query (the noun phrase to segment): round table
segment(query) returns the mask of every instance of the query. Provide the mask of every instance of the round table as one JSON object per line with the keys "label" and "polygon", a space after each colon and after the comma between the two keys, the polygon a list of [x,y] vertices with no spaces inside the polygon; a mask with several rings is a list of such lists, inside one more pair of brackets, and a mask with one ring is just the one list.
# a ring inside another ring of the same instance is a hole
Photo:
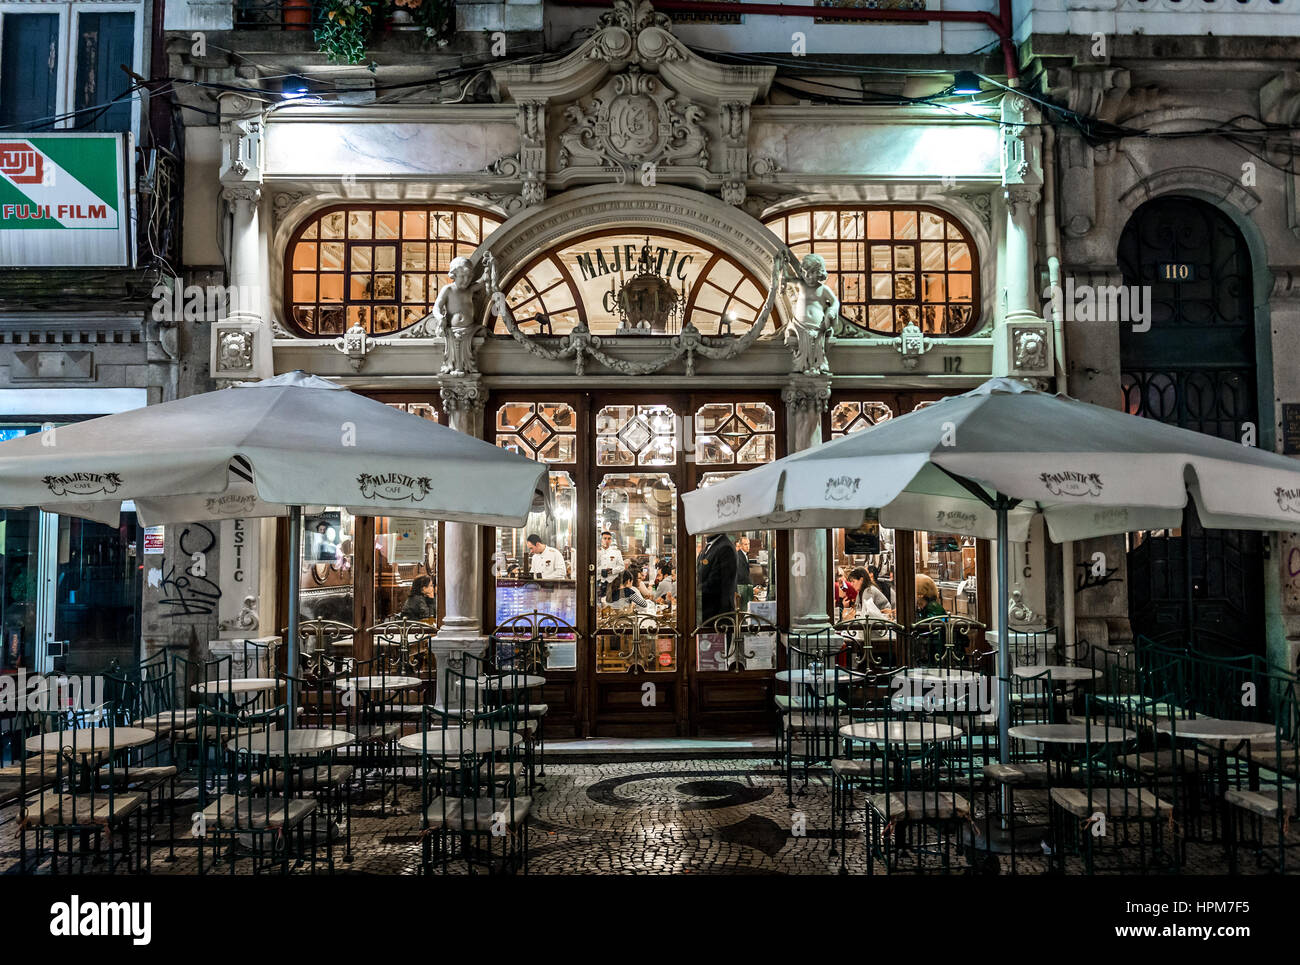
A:
{"label": "round table", "polygon": [[1012,675],[1021,678],[1032,678],[1045,674],[1049,674],[1053,683],[1094,680],[1102,676],[1102,672],[1094,668],[1062,665],[1031,665],[1012,668]]}
{"label": "round table", "polygon": [[205,695],[212,694],[228,695],[254,693],[275,690],[278,684],[277,678],[221,678],[215,680],[205,681],[192,686],[191,691]]}
{"label": "round table", "polygon": [[69,750],[75,753],[98,753],[110,751],[110,731],[112,750],[117,751],[145,745],[157,740],[158,736],[155,731],[137,727],[117,727],[98,726],[34,735],[26,740],[25,747],[29,753]]}
{"label": "round table", "polygon": [[374,675],[345,678],[337,682],[337,688],[343,690],[353,690],[365,692],[382,692],[416,688],[422,686],[425,682],[422,678],[400,675]]}
{"label": "round table", "polygon": [[1187,719],[1164,720],[1157,723],[1156,730],[1161,733],[1174,734],[1178,737],[1220,743],[1265,739],[1274,739],[1276,735],[1276,725],[1247,721],[1199,717]]}
{"label": "round table", "polygon": [[775,679],[780,682],[801,684],[811,684],[823,686],[849,682],[851,678],[860,678],[866,676],[862,672],[854,671],[844,668],[832,668],[819,671],[808,669],[778,671],[775,675]]}
{"label": "round table", "polygon": [[432,756],[460,757],[463,751],[469,754],[485,754],[494,750],[503,750],[523,740],[523,736],[507,730],[480,728],[449,727],[444,729],[406,735],[398,741],[399,745],[407,750]]}
{"label": "round table", "polygon": [[891,721],[886,725],[879,722],[866,722],[842,726],[838,732],[843,739],[876,744],[897,743],[923,744],[956,739],[964,734],[963,729],[945,724],[933,724],[917,721]]}
{"label": "round table", "polygon": [[1078,745],[1089,743],[1120,743],[1137,738],[1136,732],[1117,727],[1105,727],[1098,725],[1090,727],[1080,724],[1035,724],[1014,726],[1008,732],[1010,738],[1049,744]]}
{"label": "round table", "polygon": [[227,742],[227,749],[234,751],[246,751],[253,754],[273,756],[283,755],[287,750],[288,756],[310,756],[333,750],[351,743],[356,739],[354,734],[339,730],[304,728],[296,728],[288,731],[286,739],[285,732],[278,730],[264,731],[246,738],[234,738]]}
{"label": "round table", "polygon": [[507,675],[501,676],[489,676],[481,679],[481,684],[486,691],[530,690],[546,685],[546,678],[538,675]]}
{"label": "round table", "polygon": [[968,683],[981,679],[984,675],[974,671],[955,669],[921,668],[910,668],[904,672],[907,678],[936,683],[949,684],[957,682]]}

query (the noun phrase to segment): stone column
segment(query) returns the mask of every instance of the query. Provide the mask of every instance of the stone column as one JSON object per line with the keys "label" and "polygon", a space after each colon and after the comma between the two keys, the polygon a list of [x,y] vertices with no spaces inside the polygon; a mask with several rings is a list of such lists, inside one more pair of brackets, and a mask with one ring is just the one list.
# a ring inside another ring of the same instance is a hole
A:
{"label": "stone column", "polygon": [[[267,251],[259,214],[262,195],[261,151],[263,122],[259,103],[240,95],[223,96],[221,103],[224,119],[221,125],[222,163],[220,174],[222,199],[229,208],[231,216],[227,310],[225,319],[213,320],[212,378],[227,380],[265,378],[274,375],[267,285]],[[232,346],[248,347],[237,353]]]}
{"label": "stone column", "polygon": [[[449,666],[463,671],[465,652],[481,657],[486,653],[487,638],[483,631],[480,617],[482,560],[480,527],[473,524],[447,522],[444,527],[443,570],[438,577],[443,588],[445,609],[443,621],[434,640],[434,649],[439,664],[437,701],[442,705],[446,696],[455,704],[460,695],[449,687],[445,672]],[[451,428],[477,438],[482,438],[486,392],[478,375],[460,377],[442,376],[440,380],[442,407]]]}
{"label": "stone column", "polygon": [[[1002,184],[1006,215],[1001,283],[1006,300],[995,315],[993,374],[1045,379],[1052,374],[1052,333],[1042,314],[1035,258],[1036,246],[1036,216],[1044,182],[1038,110],[1017,92],[1005,94],[1001,104],[1003,127]],[[1015,338],[1031,339],[1038,348],[1017,352],[1012,343]]]}
{"label": "stone column", "polygon": [[[794,631],[829,625],[830,619],[826,606],[829,578],[826,534],[824,530],[796,530],[790,533],[791,564],[789,575],[790,625]],[[786,408],[787,455],[814,446],[822,442],[822,416],[828,405],[831,389],[830,378],[825,376],[794,375],[781,392]]]}

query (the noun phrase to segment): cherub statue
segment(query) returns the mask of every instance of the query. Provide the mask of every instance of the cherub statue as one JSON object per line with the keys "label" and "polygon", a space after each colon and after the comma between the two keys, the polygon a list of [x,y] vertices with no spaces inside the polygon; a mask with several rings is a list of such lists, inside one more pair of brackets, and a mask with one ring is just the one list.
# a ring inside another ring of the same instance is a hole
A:
{"label": "cherub statue", "polygon": [[490,256],[485,255],[483,262],[477,269],[470,259],[463,257],[453,259],[448,269],[453,283],[444,286],[439,293],[433,309],[435,336],[443,338],[445,343],[444,358],[440,373],[459,376],[478,372],[475,360],[478,348],[486,337],[486,332],[478,317],[476,297],[491,281],[489,276]]}
{"label": "cherub statue", "polygon": [[830,374],[826,356],[827,338],[835,331],[839,318],[839,302],[837,296],[825,283],[828,274],[823,256],[810,253],[797,265],[790,259],[794,272],[787,271],[783,280],[796,283],[801,287],[794,318],[786,328],[785,342],[794,355],[794,369],[808,375]]}

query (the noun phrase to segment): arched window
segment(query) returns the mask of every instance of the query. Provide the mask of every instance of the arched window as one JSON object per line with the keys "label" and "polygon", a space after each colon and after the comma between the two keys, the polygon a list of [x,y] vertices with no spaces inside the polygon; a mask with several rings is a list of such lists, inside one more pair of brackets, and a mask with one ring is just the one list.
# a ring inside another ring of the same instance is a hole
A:
{"label": "arched window", "polygon": [[838,295],[844,321],[870,334],[897,335],[909,324],[917,324],[926,334],[955,336],[972,333],[979,324],[979,275],[976,248],[969,234],[959,222],[940,210],[922,206],[834,206],[797,209],[769,219],[764,223],[801,259],[812,252],[825,258],[829,284]]}
{"label": "arched window", "polygon": [[309,337],[337,336],[358,323],[369,333],[382,336],[410,326],[428,314],[447,275],[449,264],[456,256],[469,256],[502,221],[492,215],[466,207],[351,204],[331,207],[313,215],[296,230],[290,240],[285,259],[285,304],[289,328]]}
{"label": "arched window", "polygon": [[[563,336],[582,322],[596,335],[676,335],[688,320],[706,336],[744,334],[759,316],[767,295],[767,286],[726,254],[702,242],[674,232],[613,228],[582,235],[541,254],[512,276],[505,288],[511,312],[523,330]],[[497,322],[496,333],[504,333],[504,325]]]}

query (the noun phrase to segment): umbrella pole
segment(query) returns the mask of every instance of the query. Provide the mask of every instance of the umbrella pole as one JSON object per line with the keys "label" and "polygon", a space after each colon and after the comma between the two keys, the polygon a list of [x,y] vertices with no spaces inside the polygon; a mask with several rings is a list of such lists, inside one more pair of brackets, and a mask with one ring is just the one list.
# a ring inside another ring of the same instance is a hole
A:
{"label": "umbrella pole", "polygon": [[999,762],[1005,764],[1009,763],[1010,689],[1008,684],[1011,674],[1010,657],[1011,641],[1009,625],[1008,591],[1009,585],[1009,534],[1008,515],[1011,501],[998,493],[995,504],[997,527],[998,619],[1000,642],[997,661],[999,682],[998,689],[998,704]]}
{"label": "umbrella pole", "polygon": [[[295,699],[293,678],[296,674],[298,663],[300,576],[301,565],[302,521],[302,506],[296,505],[289,507],[289,525],[290,563],[288,579],[288,592],[289,610],[287,626],[286,673],[289,678],[286,689],[287,719],[286,727],[293,727]],[[286,761],[286,774],[289,769]]]}

